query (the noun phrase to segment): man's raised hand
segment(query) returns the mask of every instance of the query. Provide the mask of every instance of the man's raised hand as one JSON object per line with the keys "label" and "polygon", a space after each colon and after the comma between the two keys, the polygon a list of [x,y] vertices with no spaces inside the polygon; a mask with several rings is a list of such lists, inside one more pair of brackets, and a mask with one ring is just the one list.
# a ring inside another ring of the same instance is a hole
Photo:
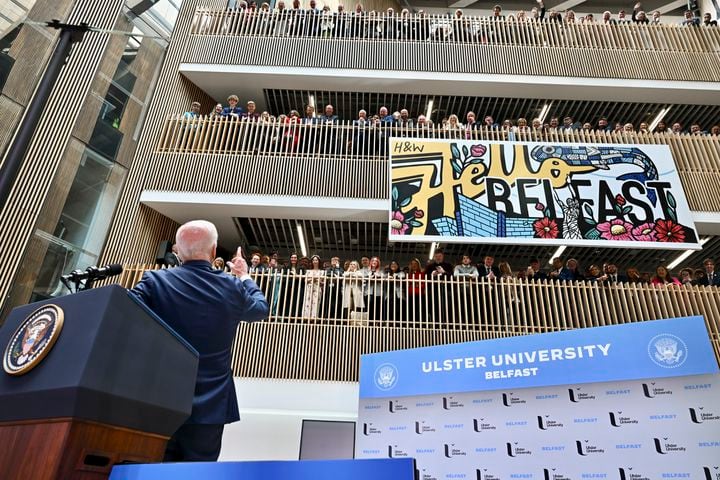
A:
{"label": "man's raised hand", "polygon": [[237,277],[241,277],[248,274],[248,266],[246,261],[242,255],[242,251],[241,247],[238,247],[235,257],[228,263],[232,274],[236,275]]}

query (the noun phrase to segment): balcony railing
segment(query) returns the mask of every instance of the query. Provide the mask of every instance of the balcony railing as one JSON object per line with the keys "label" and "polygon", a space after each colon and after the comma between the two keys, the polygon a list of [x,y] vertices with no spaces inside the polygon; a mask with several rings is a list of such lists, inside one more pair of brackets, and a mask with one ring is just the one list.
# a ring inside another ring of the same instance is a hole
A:
{"label": "balcony railing", "polygon": [[[156,161],[156,174],[146,189],[232,193],[249,193],[283,195],[306,195],[349,198],[386,199],[388,181],[388,138],[393,137],[417,137],[424,138],[579,143],[653,144],[667,144],[672,151],[691,209],[698,211],[720,211],[720,137],[665,134],[585,131],[525,131],[513,132],[501,129],[447,130],[442,128],[358,127],[349,122],[331,125],[271,123],[200,117],[186,118],[179,116],[167,117],[160,136],[156,152],[173,156],[173,160]],[[241,173],[230,178],[225,173],[229,171]]]}
{"label": "balcony railing", "polygon": [[[254,275],[270,306],[270,318],[256,324],[242,324],[237,333],[233,361],[235,375],[244,376],[351,381],[357,380],[358,355],[384,350],[619,324],[646,320],[704,314],[716,355],[720,359],[720,298],[717,287],[659,287],[637,283],[606,285],[588,282],[540,282],[511,279],[506,281],[411,278],[328,277],[324,275],[293,274],[276,271]],[[138,265],[125,267],[120,283],[127,288],[134,287],[146,269],[158,267]]]}
{"label": "balcony railing", "polygon": [[634,24],[607,25],[600,23],[586,24],[528,20],[495,19],[491,17],[432,15],[423,16],[414,14],[389,16],[384,13],[317,15],[306,13],[296,14],[290,10],[282,11],[255,12],[230,9],[215,10],[201,8],[196,11],[191,33],[197,35],[250,36],[337,39],[347,40],[364,39],[383,41],[430,42],[461,44],[475,44],[644,50],[695,52],[716,52],[720,50],[720,38],[715,29],[693,29],[671,24],[650,25]]}
{"label": "balcony railing", "polygon": [[187,63],[291,66],[304,67],[460,73],[486,73],[609,78],[656,79],[714,82],[720,80],[720,31],[716,28],[629,24],[615,25],[502,20],[494,20],[488,17],[400,16],[343,14],[339,16],[295,15],[291,12],[247,12],[239,10],[197,9],[191,29],[191,37],[183,61]]}

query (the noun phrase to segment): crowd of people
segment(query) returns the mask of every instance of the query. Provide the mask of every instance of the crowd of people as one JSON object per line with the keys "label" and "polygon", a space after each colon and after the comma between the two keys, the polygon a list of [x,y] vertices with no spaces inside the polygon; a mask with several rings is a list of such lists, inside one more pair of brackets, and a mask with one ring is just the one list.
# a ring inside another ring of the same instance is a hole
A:
{"label": "crowd of people", "polygon": [[[431,318],[439,314],[443,303],[451,302],[454,309],[464,309],[465,314],[479,315],[475,306],[466,304],[481,301],[468,292],[462,299],[457,296],[461,286],[471,286],[475,281],[479,286],[500,282],[507,286],[519,281],[542,282],[561,282],[584,281],[600,285],[633,284],[647,284],[659,287],[704,286],[720,286],[720,273],[716,272],[714,262],[711,258],[704,259],[702,268],[683,268],[676,277],[664,265],[658,266],[654,272],[641,272],[638,268],[629,267],[622,271],[613,263],[594,264],[582,269],[577,259],[553,258],[547,270],[536,257],[524,268],[515,271],[506,260],[496,264],[494,256],[486,255],[477,265],[468,254],[454,265],[448,262],[442,250],[436,250],[432,259],[425,262],[413,258],[406,266],[394,260],[384,264],[380,258],[363,256],[360,260],[333,258],[325,262],[317,255],[302,257],[293,252],[285,262],[276,254],[264,255],[260,252],[252,253],[249,263],[249,271],[256,279],[271,305],[272,315],[310,319],[322,318],[345,319],[361,316],[367,320]],[[219,257],[213,263],[213,268],[226,270],[225,261]]]}
{"label": "crowd of people", "polygon": [[[267,2],[231,0],[228,9],[242,19],[234,28],[243,34],[343,38],[390,39],[401,40],[475,42],[486,43],[499,34],[489,27],[486,22],[503,21],[510,23],[537,22],[555,22],[563,24],[600,24],[611,25],[634,24],[657,25],[662,23],[660,11],[646,12],[639,1],[632,10],[621,9],[616,15],[607,10],[597,19],[594,14],[579,15],[573,10],[547,10],[542,0],[533,1],[529,9],[507,14],[500,5],[494,5],[492,14],[486,17],[468,17],[461,8],[445,15],[435,15],[431,17],[423,10],[412,13],[406,7],[397,12],[392,7],[384,11],[367,10],[358,2],[350,13],[340,4],[335,12],[327,5],[320,8],[316,0],[310,0],[308,8],[303,8],[299,0],[277,2],[273,10]],[[679,24],[683,26],[717,27],[717,22],[709,12],[697,17],[695,10],[686,10]],[[201,23],[201,29],[210,30],[219,28],[209,19]]]}
{"label": "crowd of people", "polygon": [[[628,134],[637,133],[645,134],[656,133],[703,135],[720,135],[720,124],[704,128],[700,123],[693,123],[687,128],[679,122],[667,123],[661,119],[654,125],[642,121],[638,126],[630,122],[618,121],[611,122],[607,117],[600,117],[593,123],[586,121],[577,121],[571,116],[551,116],[547,122],[540,118],[533,118],[530,122],[526,118],[506,119],[499,123],[490,115],[480,116],[471,111],[466,113],[463,123],[458,115],[451,114],[443,118],[436,127],[433,121],[423,114],[413,117],[407,108],[401,108],[393,113],[385,106],[381,106],[377,113],[372,114],[364,109],[359,110],[355,119],[350,122],[339,117],[335,112],[334,105],[327,104],[319,115],[313,105],[306,105],[302,114],[297,110],[291,110],[288,114],[272,115],[268,111],[258,112],[254,100],[247,101],[246,108],[239,106],[239,98],[235,95],[230,95],[227,100],[228,106],[217,103],[208,118],[258,122],[289,127],[297,125],[335,125],[348,124],[357,129],[372,127],[396,127],[400,129],[433,130],[455,134],[455,138],[465,133],[466,138],[472,138],[472,132],[478,130],[502,130],[512,133],[533,133],[548,134],[580,131],[588,133],[595,132],[620,132]],[[201,118],[202,105],[198,102],[193,102],[190,110],[184,113],[184,118],[190,120]],[[292,138],[290,142],[296,144],[299,132],[286,127],[284,135]]]}

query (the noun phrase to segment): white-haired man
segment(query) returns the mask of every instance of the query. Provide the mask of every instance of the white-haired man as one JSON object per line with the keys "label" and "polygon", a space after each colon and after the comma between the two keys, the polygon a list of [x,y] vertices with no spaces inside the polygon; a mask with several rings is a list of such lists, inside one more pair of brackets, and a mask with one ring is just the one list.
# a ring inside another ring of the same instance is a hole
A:
{"label": "white-haired man", "polygon": [[179,256],[184,262],[176,268],[146,272],[142,280],[131,292],[192,345],[200,355],[192,412],[190,417],[169,440],[164,461],[216,461],[219,455],[224,424],[239,420],[237,400],[230,366],[232,341],[240,321],[252,322],[266,318],[269,310],[268,304],[262,293],[248,274],[248,267],[239,247],[235,258],[228,265],[235,277],[212,268],[211,263],[216,256],[218,233],[213,223],[197,219],[182,225],[176,233],[176,244]]}

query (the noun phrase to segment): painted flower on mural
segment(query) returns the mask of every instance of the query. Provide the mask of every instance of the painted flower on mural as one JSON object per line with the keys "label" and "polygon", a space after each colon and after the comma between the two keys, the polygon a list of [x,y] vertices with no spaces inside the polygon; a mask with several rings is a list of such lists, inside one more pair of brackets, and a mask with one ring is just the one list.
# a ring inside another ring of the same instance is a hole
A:
{"label": "painted flower on mural", "polygon": [[484,159],[482,158],[487,151],[487,147],[482,144],[471,145],[469,149],[466,144],[459,147],[457,143],[451,143],[450,147],[452,155],[451,163],[454,173],[455,178],[459,178],[463,171],[470,166],[474,166],[478,173],[481,173],[481,170],[487,170],[487,166],[483,166]]}
{"label": "painted flower on mural", "polygon": [[486,153],[487,149],[484,145],[480,144],[476,144],[471,147],[470,152],[472,157],[481,157]]}
{"label": "painted flower on mural", "polygon": [[622,219],[617,218],[610,221],[598,224],[596,228],[602,238],[607,240],[624,241],[630,241],[634,240],[631,232],[633,225]]}
{"label": "painted flower on mural", "polygon": [[683,227],[671,220],[665,220],[661,219],[656,221],[655,232],[657,236],[657,240],[660,242],[679,243],[684,243],[686,234]]}
{"label": "painted flower on mural", "polygon": [[395,211],[392,216],[390,224],[391,224],[391,231],[393,235],[404,235],[410,226],[405,222],[405,215],[399,211]]}
{"label": "painted flower on mural", "polygon": [[624,197],[622,195],[618,194],[615,198],[615,202],[620,206],[621,206],[625,205],[626,201]]}
{"label": "painted flower on mural", "polygon": [[657,241],[655,229],[655,224],[651,222],[647,222],[632,228],[631,233],[633,237],[636,241],[651,242]]}
{"label": "painted flower on mural", "polygon": [[[411,235],[413,228],[422,227],[423,223],[419,219],[425,218],[425,212],[415,207],[411,207],[412,200],[411,196],[402,195],[396,185],[392,187],[392,213],[389,220],[391,235]],[[411,208],[405,212],[402,210],[409,207]]]}
{"label": "painted flower on mural", "polygon": [[546,217],[537,220],[533,223],[533,227],[538,238],[549,239],[556,239],[559,233],[559,229],[557,224],[555,220]]}

